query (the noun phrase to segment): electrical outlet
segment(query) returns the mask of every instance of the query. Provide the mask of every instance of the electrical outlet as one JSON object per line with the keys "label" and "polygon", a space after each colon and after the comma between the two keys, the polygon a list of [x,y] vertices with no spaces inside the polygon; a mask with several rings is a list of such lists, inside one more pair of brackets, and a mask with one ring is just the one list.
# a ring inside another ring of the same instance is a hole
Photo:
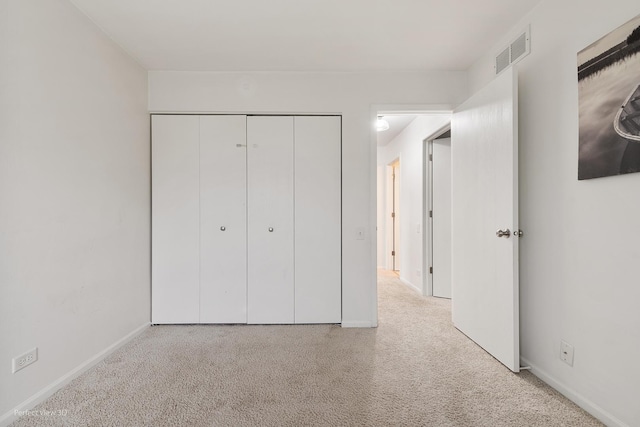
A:
{"label": "electrical outlet", "polygon": [[561,346],[560,359],[566,363],[570,366],[573,366],[574,356],[574,347],[564,341],[561,341]]}
{"label": "electrical outlet", "polygon": [[16,372],[37,361],[38,359],[37,351],[37,347],[17,357],[13,358],[12,363],[12,373],[16,373]]}

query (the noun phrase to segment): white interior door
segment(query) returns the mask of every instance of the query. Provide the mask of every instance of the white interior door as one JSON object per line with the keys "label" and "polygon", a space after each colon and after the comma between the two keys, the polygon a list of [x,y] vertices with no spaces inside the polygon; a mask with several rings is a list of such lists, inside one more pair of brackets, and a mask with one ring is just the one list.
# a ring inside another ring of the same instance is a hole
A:
{"label": "white interior door", "polygon": [[432,219],[433,241],[433,268],[432,281],[433,296],[445,298],[451,298],[451,138],[442,138],[432,141],[432,179],[433,215]]}
{"label": "white interior door", "polygon": [[294,132],[293,116],[248,116],[247,124],[248,241],[248,323],[257,324],[294,323],[294,198],[293,172],[294,156],[293,146]]}
{"label": "white interior door", "polygon": [[392,175],[393,185],[392,189],[393,205],[392,209],[393,239],[392,255],[393,263],[393,271],[400,271],[400,258],[399,254],[400,250],[400,164],[398,160],[393,166],[392,171]]}
{"label": "white interior door", "polygon": [[247,279],[246,184],[246,116],[242,115],[200,116],[200,323],[247,323]]}
{"label": "white interior door", "polygon": [[152,120],[152,269],[152,324],[172,323],[198,323],[199,319],[199,140],[199,116],[153,115]]}
{"label": "white interior door", "polygon": [[295,117],[295,323],[339,323],[341,319],[341,118],[334,116],[321,117],[317,116]]}
{"label": "white interior door", "polygon": [[[515,373],[519,371],[518,238],[513,235],[514,230],[518,230],[517,80],[515,69],[504,72],[458,108],[453,114],[452,127],[452,308],[454,325]],[[497,231],[509,229],[511,236],[497,237]]]}

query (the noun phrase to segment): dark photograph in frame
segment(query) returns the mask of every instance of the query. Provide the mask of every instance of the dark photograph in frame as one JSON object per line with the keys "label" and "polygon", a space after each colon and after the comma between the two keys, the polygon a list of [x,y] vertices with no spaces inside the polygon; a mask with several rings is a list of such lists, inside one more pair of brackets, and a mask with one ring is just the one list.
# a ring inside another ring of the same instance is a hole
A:
{"label": "dark photograph in frame", "polygon": [[582,180],[631,173],[640,171],[640,14],[590,45],[578,53],[579,135],[578,179]]}

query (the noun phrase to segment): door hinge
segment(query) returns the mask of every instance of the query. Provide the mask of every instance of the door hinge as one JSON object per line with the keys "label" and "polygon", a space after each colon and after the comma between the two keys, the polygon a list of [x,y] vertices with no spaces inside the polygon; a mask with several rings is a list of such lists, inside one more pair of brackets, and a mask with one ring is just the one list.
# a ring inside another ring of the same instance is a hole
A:
{"label": "door hinge", "polygon": [[395,212],[392,212],[391,215],[392,218],[395,218]]}
{"label": "door hinge", "polygon": [[392,251],[391,254],[393,256],[395,256],[395,251]]}
{"label": "door hinge", "polygon": [[433,212],[431,209],[429,212],[429,217],[432,218],[433,216]]}
{"label": "door hinge", "polygon": [[433,267],[429,267],[429,273],[432,274],[433,274]]}
{"label": "door hinge", "polygon": [[433,161],[433,155],[431,154],[429,154],[429,161]]}

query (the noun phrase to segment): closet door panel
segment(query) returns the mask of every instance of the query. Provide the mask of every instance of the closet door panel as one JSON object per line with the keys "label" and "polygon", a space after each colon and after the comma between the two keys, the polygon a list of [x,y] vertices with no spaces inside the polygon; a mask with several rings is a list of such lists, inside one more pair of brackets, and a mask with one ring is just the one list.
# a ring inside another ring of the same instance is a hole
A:
{"label": "closet door panel", "polygon": [[294,212],[293,197],[293,117],[263,117],[249,116],[247,120],[248,210],[248,323],[259,324],[294,323],[294,289],[293,216]]}
{"label": "closet door panel", "polygon": [[200,302],[200,323],[247,323],[246,299],[247,295],[246,228],[246,116],[200,116]]}
{"label": "closet door panel", "polygon": [[295,323],[341,323],[341,118],[333,116],[321,117],[295,117]]}
{"label": "closet door panel", "polygon": [[197,323],[199,319],[199,157],[199,118],[194,116],[153,115],[152,120],[152,324],[171,323]]}

